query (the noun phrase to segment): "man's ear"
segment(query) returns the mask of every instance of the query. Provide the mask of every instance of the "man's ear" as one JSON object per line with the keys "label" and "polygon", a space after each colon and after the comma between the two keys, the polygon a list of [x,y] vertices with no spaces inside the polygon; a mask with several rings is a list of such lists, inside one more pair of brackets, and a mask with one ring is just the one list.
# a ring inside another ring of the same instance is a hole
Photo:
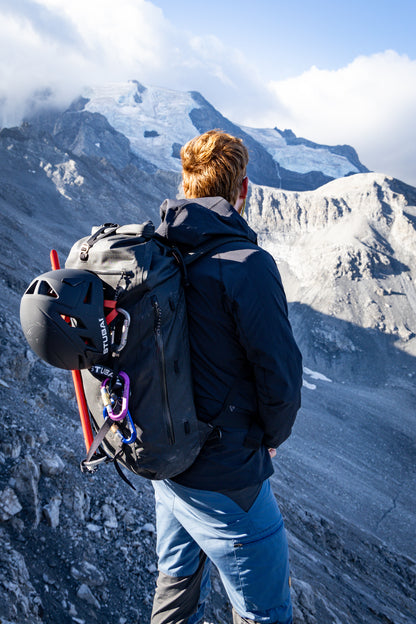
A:
{"label": "man's ear", "polygon": [[249,181],[248,176],[245,176],[243,179],[240,193],[240,197],[243,199],[246,199],[248,192],[248,187]]}
{"label": "man's ear", "polygon": [[243,215],[244,213],[245,204],[248,192],[248,187],[249,181],[247,176],[246,175],[243,179],[240,189],[239,195],[236,202],[235,206],[234,206],[237,211],[240,215]]}

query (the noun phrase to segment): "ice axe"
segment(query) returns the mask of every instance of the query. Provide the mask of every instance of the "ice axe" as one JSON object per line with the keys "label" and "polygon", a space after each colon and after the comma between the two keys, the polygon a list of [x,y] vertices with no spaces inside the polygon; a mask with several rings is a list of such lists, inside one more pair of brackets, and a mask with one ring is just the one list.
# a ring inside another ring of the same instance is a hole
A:
{"label": "ice axe", "polygon": [[[84,438],[87,451],[89,450],[93,441],[93,434],[90,422],[88,408],[87,406],[80,370],[71,370],[75,392]],[[52,249],[50,253],[50,258],[52,269],[56,270],[60,269],[60,265],[58,255],[56,250]]]}

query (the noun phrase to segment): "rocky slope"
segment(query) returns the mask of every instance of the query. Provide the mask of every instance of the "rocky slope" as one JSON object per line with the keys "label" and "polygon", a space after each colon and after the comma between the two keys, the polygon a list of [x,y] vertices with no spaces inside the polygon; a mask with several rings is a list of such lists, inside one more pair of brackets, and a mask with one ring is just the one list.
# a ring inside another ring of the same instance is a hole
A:
{"label": "rocky slope", "polygon": [[[309,192],[285,191],[252,184],[247,218],[279,263],[289,300],[292,324],[306,361],[303,404],[292,436],[279,451],[273,483],[287,526],[291,549],[295,622],[302,624],[375,623],[409,624],[416,609],[414,593],[416,571],[414,537],[415,510],[413,505],[415,468],[414,427],[416,397],[415,384],[415,189],[381,175],[361,174],[337,180]],[[156,572],[154,515],[151,484],[136,478],[134,492],[119,479],[111,466],[102,467],[91,479],[78,471],[84,448],[69,375],[38,361],[25,344],[18,321],[19,300],[31,278],[49,268],[49,249],[57,247],[62,261],[73,241],[101,222],[158,221],[158,206],[165,196],[176,195],[179,179],[177,171],[163,171],[131,148],[133,144],[102,115],[87,109],[81,101],[73,110],[43,115],[20,128],[0,131],[0,229],[2,234],[0,320],[0,413],[2,428],[0,443],[0,619],[2,623],[36,624],[75,623],[141,624],[148,621]],[[216,577],[206,620],[213,624],[229,624],[231,619],[220,583]]]}
{"label": "rocky slope", "polygon": [[[353,369],[362,370],[356,364],[366,362],[372,382],[396,375],[385,351],[390,344],[396,347],[391,351],[416,356],[416,263],[414,251],[416,244],[416,192],[414,188],[380,174],[361,174],[336,180],[314,191],[302,193],[292,193],[253,185],[248,212],[249,222],[259,234],[261,244],[275,256],[282,274],[289,300],[296,304],[295,324],[303,338],[303,347],[309,361],[333,370],[343,366],[348,377],[357,379]],[[313,326],[305,325],[300,304],[314,310]],[[414,373],[411,359],[402,358],[409,362],[408,375]]]}

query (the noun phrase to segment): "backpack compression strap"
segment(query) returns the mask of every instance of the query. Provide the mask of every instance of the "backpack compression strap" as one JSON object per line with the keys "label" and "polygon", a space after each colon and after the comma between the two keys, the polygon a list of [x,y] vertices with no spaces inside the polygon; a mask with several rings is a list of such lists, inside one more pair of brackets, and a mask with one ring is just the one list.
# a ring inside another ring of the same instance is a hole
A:
{"label": "backpack compression strap", "polygon": [[115,232],[119,226],[118,224],[106,223],[96,230],[96,232],[86,241],[82,244],[80,252],[80,259],[87,262],[90,248],[101,238],[108,236]]}

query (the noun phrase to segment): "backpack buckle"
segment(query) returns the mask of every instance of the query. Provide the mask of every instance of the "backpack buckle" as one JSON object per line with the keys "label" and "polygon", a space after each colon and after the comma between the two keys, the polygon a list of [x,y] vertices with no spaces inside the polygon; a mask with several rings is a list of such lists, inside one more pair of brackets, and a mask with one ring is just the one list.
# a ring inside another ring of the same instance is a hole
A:
{"label": "backpack buckle", "polygon": [[88,260],[88,256],[91,245],[88,244],[88,242],[84,242],[81,246],[80,251],[80,257],[81,261],[86,261]]}

